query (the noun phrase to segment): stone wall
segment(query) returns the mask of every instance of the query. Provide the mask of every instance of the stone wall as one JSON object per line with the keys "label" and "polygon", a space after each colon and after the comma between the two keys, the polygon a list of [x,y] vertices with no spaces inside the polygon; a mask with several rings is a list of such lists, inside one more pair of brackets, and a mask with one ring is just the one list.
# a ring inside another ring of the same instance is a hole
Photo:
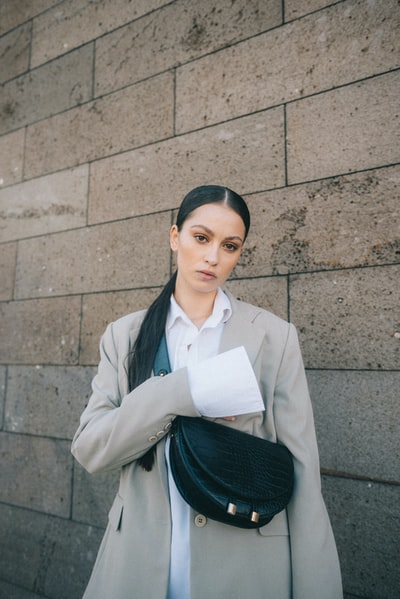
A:
{"label": "stone wall", "polygon": [[82,594],[101,539],[118,474],[89,476],[71,459],[70,441],[87,398],[98,358],[98,340],[108,321],[148,305],[172,271],[167,230],[184,193],[199,183],[214,182],[228,185],[247,197],[254,223],[245,253],[227,287],[239,296],[293,321],[299,330],[314,406],[321,458],[323,488],[338,544],[347,598],[395,599],[400,587],[398,548],[400,489],[399,446],[400,329],[399,296],[400,70],[399,2],[395,0],[201,0],[63,0],[5,0],[0,3],[0,453],[0,597],[10,599],[78,599]]}

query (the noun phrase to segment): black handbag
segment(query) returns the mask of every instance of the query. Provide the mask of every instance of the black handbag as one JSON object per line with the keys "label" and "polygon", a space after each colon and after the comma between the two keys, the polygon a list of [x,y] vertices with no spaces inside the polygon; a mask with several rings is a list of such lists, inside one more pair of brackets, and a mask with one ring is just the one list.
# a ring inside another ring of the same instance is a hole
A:
{"label": "black handbag", "polygon": [[[294,479],[293,459],[290,452],[285,446],[262,439],[222,424],[196,417],[177,416],[174,421],[171,431],[170,450],[169,454],[171,471],[178,490],[187,503],[195,510],[212,519],[235,526],[249,529],[264,526],[278,513],[287,507],[293,491]],[[156,357],[154,370],[155,374],[164,375],[170,372],[170,368],[165,337],[163,337]]]}

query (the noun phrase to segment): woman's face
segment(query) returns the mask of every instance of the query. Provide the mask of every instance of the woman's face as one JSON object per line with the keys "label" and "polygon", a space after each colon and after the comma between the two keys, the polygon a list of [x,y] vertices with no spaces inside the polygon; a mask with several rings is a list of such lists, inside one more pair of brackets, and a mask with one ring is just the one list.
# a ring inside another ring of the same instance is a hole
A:
{"label": "woman's face", "polygon": [[200,206],[187,217],[179,232],[176,225],[171,228],[170,235],[170,244],[172,249],[177,255],[177,262],[178,272],[176,288],[179,293],[208,292],[215,292],[218,287],[223,285],[238,261],[242,251],[245,235],[245,226],[240,216],[227,205],[220,203],[213,203]]}

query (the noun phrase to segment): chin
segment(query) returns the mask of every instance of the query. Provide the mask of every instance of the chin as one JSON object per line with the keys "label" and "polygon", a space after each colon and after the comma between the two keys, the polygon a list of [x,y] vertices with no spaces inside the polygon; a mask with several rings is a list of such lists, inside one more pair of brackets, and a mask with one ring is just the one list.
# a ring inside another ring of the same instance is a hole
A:
{"label": "chin", "polygon": [[193,287],[195,290],[201,293],[207,293],[216,292],[219,286],[220,286],[218,281],[214,282],[215,281],[211,282],[205,282],[202,284],[198,284]]}

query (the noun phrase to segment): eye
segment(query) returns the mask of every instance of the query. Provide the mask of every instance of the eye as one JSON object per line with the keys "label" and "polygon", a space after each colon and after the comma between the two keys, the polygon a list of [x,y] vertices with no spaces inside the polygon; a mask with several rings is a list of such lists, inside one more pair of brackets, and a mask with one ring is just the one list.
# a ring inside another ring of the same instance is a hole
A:
{"label": "eye", "polygon": [[195,234],[194,236],[197,241],[199,241],[199,243],[203,243],[207,242],[208,239],[207,238],[204,234]]}
{"label": "eye", "polygon": [[232,243],[225,243],[224,246],[228,251],[233,252],[237,250],[238,250],[238,246]]}

